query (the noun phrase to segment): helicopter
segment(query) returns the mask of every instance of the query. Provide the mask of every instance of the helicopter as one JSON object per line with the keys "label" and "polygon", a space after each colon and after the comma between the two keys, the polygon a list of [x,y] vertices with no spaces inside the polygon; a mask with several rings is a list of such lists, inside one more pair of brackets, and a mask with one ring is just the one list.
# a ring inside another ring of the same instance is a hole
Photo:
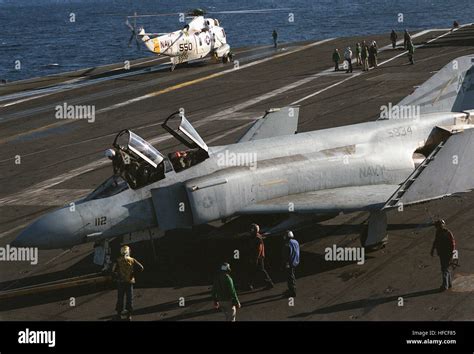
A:
{"label": "helicopter", "polygon": [[[183,13],[161,14],[151,14],[141,15],[135,14],[127,17],[125,24],[128,26],[132,33],[128,44],[130,48],[133,39],[135,38],[138,49],[142,41],[147,49],[153,53],[164,56],[169,57],[171,62],[171,71],[174,71],[177,65],[188,62],[203,59],[207,57],[211,57],[225,64],[233,61],[233,54],[227,40],[226,32],[220,24],[219,19],[204,17],[208,12],[201,9],[194,9],[187,14],[186,18],[191,19],[182,29],[168,33],[147,33],[143,27],[137,28],[136,21],[137,18],[158,16],[177,15],[183,16]],[[278,9],[244,10],[231,11],[211,12],[212,14],[247,13],[260,13],[285,10],[286,9]],[[133,19],[134,25],[129,22]]]}

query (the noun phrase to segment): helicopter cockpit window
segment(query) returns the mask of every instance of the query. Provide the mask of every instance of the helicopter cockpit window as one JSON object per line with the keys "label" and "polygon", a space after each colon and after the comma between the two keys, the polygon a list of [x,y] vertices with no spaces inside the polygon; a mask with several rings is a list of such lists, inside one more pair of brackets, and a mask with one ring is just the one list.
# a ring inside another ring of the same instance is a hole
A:
{"label": "helicopter cockpit window", "polygon": [[86,197],[85,200],[91,200],[100,199],[112,196],[117,194],[129,188],[128,184],[125,181],[122,177],[113,175],[109,178]]}
{"label": "helicopter cockpit window", "polygon": [[200,34],[201,33],[195,33],[196,36],[198,40],[199,44],[199,46],[202,46],[203,45],[202,40]]}
{"label": "helicopter cockpit window", "polygon": [[165,158],[161,153],[145,140],[131,131],[125,130],[119,133],[114,141],[115,153],[112,159],[115,176],[122,176],[125,181],[129,184],[132,189],[137,189],[165,178],[165,166],[164,162]]}

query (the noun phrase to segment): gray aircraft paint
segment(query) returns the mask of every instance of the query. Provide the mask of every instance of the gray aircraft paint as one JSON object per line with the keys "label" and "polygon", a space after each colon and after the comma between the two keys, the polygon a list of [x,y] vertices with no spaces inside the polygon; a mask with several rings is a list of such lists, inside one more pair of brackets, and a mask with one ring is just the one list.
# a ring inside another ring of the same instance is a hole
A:
{"label": "gray aircraft paint", "polygon": [[[416,104],[422,102],[421,116],[417,119],[388,119],[304,133],[294,134],[294,124],[286,122],[285,128],[279,129],[282,125],[271,126],[272,119],[276,122],[281,121],[283,116],[297,120],[297,107],[288,107],[269,114],[246,133],[241,141],[231,145],[209,147],[209,159],[178,173],[169,171],[165,179],[137,190],[128,189],[118,194],[102,199],[76,201],[74,211],[66,207],[45,215],[22,232],[15,241],[16,245],[33,246],[44,248],[63,248],[90,241],[103,239],[158,226],[164,230],[189,227],[240,214],[298,212],[319,214],[360,210],[378,211],[415,169],[413,153],[427,142],[436,127],[450,127],[456,122],[463,122],[466,129],[471,127],[469,114],[451,111],[452,107],[473,108],[472,93],[471,57],[457,58],[458,71],[452,72],[450,63],[399,104]],[[227,152],[231,154],[256,154],[256,169],[249,166],[221,166],[218,162],[219,155]],[[289,204],[295,202],[295,210],[290,210]],[[435,111],[440,106],[446,111]],[[273,133],[269,138],[268,129]],[[472,184],[472,177],[467,184]]]}

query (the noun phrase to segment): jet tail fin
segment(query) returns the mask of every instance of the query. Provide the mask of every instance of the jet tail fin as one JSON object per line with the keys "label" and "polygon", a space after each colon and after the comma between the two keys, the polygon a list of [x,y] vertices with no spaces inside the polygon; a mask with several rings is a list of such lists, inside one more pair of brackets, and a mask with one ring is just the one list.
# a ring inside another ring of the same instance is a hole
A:
{"label": "jet tail fin", "polygon": [[420,114],[434,113],[439,112],[460,112],[474,109],[474,55],[468,55],[454,59],[424,83],[411,94],[398,103],[398,106],[415,106],[420,107]]}

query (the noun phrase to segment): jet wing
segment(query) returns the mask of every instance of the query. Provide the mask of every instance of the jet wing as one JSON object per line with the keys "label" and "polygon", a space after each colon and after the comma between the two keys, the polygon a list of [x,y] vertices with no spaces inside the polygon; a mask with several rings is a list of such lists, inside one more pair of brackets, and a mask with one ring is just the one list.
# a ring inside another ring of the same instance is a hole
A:
{"label": "jet wing", "polygon": [[264,116],[256,121],[240,139],[238,142],[243,142],[268,138],[273,137],[295,134],[297,132],[299,111],[299,106],[293,107],[286,107],[279,109],[272,109],[266,112]]}
{"label": "jet wing", "polygon": [[392,185],[382,184],[378,185],[355,186],[321,190],[281,197],[254,204],[246,207],[239,212],[239,214],[263,214],[286,213],[329,213],[350,212],[364,210],[380,210],[399,187],[399,185]]}
{"label": "jet wing", "polygon": [[389,199],[384,208],[396,207],[400,205],[409,205],[441,198],[459,193],[468,192],[474,189],[474,129],[469,129],[450,136],[446,142],[439,144],[437,148],[424,161],[400,187],[394,195]]}

